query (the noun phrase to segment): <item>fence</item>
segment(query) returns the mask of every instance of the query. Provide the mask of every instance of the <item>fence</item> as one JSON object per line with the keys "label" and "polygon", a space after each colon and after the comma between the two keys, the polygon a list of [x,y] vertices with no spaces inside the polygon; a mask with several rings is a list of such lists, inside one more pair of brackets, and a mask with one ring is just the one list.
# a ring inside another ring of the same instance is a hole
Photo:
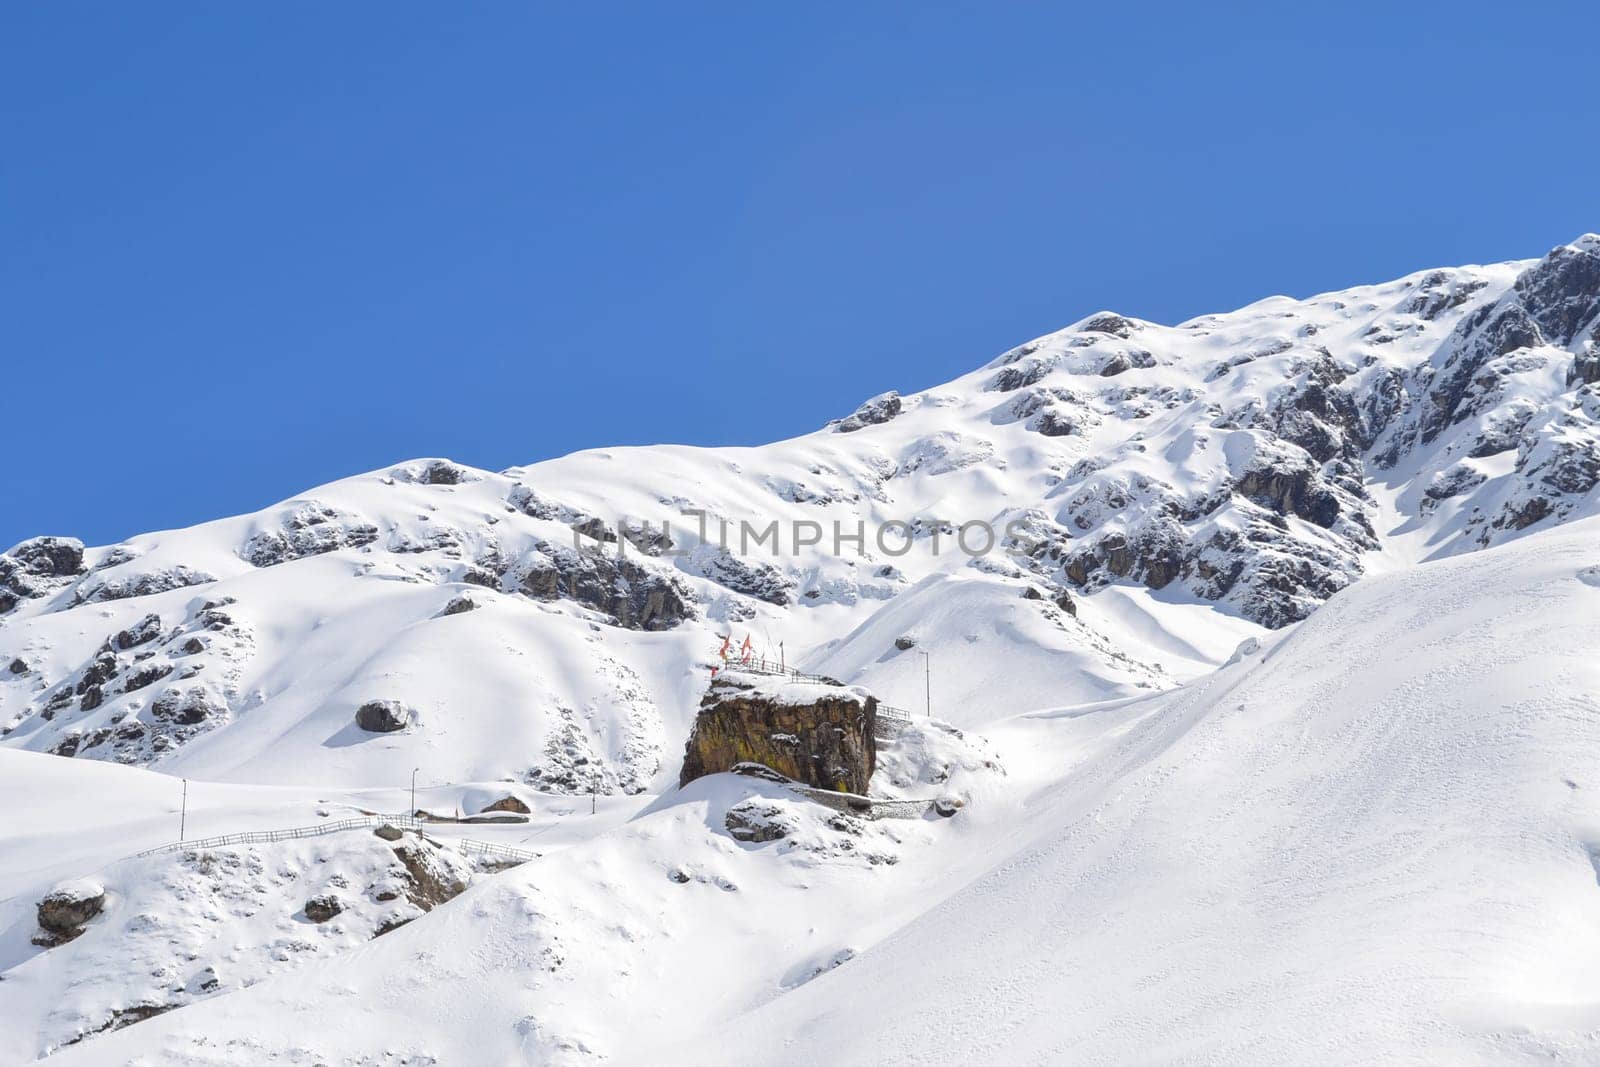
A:
{"label": "fence", "polygon": [[[388,825],[403,829],[421,830],[436,824],[407,815],[372,815],[287,829],[243,832],[169,843],[135,853],[135,858],[194,849],[209,849],[248,844],[270,843],[321,836],[349,830]],[[537,853],[500,844],[466,839],[449,839],[450,843],[462,851],[525,862],[539,857]]]}
{"label": "fence", "polygon": [[798,681],[818,683],[837,686],[843,684],[837,679],[820,675],[806,673],[775,664],[761,657],[752,657],[749,661],[730,660],[718,668],[719,672],[749,673],[788,678]]}

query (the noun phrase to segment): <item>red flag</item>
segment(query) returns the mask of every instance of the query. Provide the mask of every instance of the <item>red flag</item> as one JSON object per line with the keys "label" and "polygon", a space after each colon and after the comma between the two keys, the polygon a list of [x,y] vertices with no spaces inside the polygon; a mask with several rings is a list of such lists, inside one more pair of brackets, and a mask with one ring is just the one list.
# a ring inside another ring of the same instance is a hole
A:
{"label": "red flag", "polygon": [[747,636],[741,647],[741,660],[747,663],[750,659],[752,654],[752,644],[750,636]]}

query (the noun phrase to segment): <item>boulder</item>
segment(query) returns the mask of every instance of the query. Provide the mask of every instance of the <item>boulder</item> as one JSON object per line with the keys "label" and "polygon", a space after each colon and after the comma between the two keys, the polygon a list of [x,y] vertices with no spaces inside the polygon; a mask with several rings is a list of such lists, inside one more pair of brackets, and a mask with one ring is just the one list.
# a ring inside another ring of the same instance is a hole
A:
{"label": "boulder", "polygon": [[399,841],[403,835],[403,831],[399,828],[391,824],[386,823],[379,826],[374,830],[374,834],[380,838],[387,841]]}
{"label": "boulder", "polygon": [[894,643],[894,647],[901,651],[911,650],[916,644],[916,638],[910,635],[902,635],[895,638]]}
{"label": "boulder", "polygon": [[478,603],[470,596],[464,594],[455,596],[449,601],[441,612],[441,616],[451,616],[466,613],[474,610],[479,607]]}
{"label": "boulder", "polygon": [[704,697],[687,745],[679,785],[685,785],[701,776],[730,771],[741,763],[757,763],[798,782],[828,790],[865,793],[876,762],[874,734],[877,700],[863,690],[830,684],[783,682],[761,685],[754,677],[728,674],[714,682]]}
{"label": "boulder", "polygon": [[510,812],[525,815],[530,814],[530,808],[519,798],[510,793],[482,807],[480,813],[495,812]]}
{"label": "boulder", "polygon": [[752,798],[731,807],[725,815],[724,824],[729,833],[738,841],[750,843],[764,843],[784,838],[794,831],[793,821],[780,805]]}
{"label": "boulder", "polygon": [[82,934],[84,925],[102,912],[105,902],[105,889],[97,883],[87,880],[76,880],[56,886],[37,904],[37,918],[39,926],[46,932],[47,938],[41,939],[36,943],[54,945],[69,941]]}
{"label": "boulder", "polygon": [[9,672],[14,675],[20,675],[28,673],[30,668],[27,662],[20,658],[15,658],[9,665]]}
{"label": "boulder", "polygon": [[329,921],[343,911],[343,905],[337,896],[330,894],[323,894],[307,900],[304,906],[304,913],[309,921],[319,924]]}
{"label": "boulder", "polygon": [[398,700],[371,700],[361,705],[355,713],[355,721],[358,727],[368,732],[381,733],[393,732],[405,729],[411,718],[411,710]]}

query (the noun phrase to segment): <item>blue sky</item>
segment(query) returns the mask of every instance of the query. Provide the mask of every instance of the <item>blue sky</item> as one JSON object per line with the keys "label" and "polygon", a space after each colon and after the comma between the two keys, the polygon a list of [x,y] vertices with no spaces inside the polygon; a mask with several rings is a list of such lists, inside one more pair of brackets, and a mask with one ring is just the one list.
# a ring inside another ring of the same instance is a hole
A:
{"label": "blue sky", "polygon": [[651,442],[754,443],[808,431],[883,389],[917,390],[961,374],[1005,348],[1105,307],[1166,322],[1280,293],[1306,294],[1445,264],[1527,257],[1599,226],[1600,108],[1588,46],[1600,33],[1596,5],[1268,5],[1222,9],[1207,5],[931,5],[87,4],[10,4],[0,16],[0,492],[0,547],[36,533],[72,534],[95,544],[259,507],[328,480],[414,456],[439,455],[494,469],[596,445]]}

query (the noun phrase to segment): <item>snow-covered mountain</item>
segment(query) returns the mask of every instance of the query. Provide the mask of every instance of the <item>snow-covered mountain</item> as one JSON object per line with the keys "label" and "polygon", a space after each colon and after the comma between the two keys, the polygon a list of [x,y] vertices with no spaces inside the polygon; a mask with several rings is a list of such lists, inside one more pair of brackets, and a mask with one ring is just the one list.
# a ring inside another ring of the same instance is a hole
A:
{"label": "snow-covered mountain", "polygon": [[[172,1060],[637,1062],[663,1044],[717,1062],[737,1028],[741,1061],[966,1059],[1016,1049],[1018,1060],[1348,1060],[1397,1048],[1437,1061],[1595,1049],[1588,994],[1595,809],[1583,750],[1595,737],[1600,491],[1600,237],[1586,236],[1537,260],[1437,270],[1303,300],[1280,297],[1170,327],[1101,312],[921,394],[884,394],[810,435],[757,448],[650,447],[591,451],[495,474],[432,458],[345,479],[255,513],[90,549],[64,535],[27,540],[0,556],[0,799],[29,822],[1,838],[0,1013],[0,1058],[33,1058],[86,1034],[169,1013],[61,1054],[118,1063],[137,1051]],[[676,788],[683,746],[724,636],[773,659],[868,688],[882,700],[935,715],[888,743],[873,787],[885,795],[949,794],[966,804],[954,820],[843,821],[765,782],[716,776]],[[367,944],[394,916],[373,904],[329,928],[292,918],[306,897],[398,877],[371,846],[253,844],[230,872],[126,853],[171,839],[176,777],[199,781],[190,833],[224,833],[404,807],[414,767],[429,811],[473,810],[510,788],[528,803],[531,822],[492,833],[544,855],[502,875],[463,875],[464,895]],[[34,903],[58,880],[82,876],[107,890],[104,917],[69,944],[34,946]],[[775,843],[730,837],[726,812],[746,803],[784,827]],[[374,733],[355,721],[364,706],[402,728]],[[372,1026],[341,1027],[355,1002]],[[151,979],[88,981],[127,968]]]}

